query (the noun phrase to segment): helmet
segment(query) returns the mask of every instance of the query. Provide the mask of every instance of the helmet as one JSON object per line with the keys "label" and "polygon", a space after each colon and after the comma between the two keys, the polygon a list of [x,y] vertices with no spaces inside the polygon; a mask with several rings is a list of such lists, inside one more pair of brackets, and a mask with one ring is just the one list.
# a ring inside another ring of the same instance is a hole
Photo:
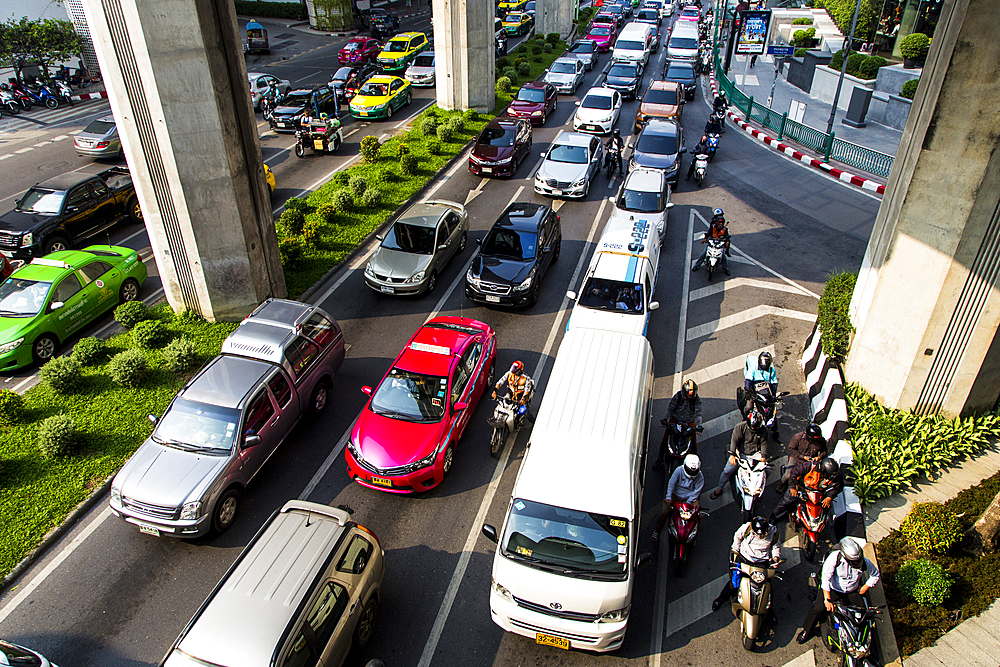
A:
{"label": "helmet", "polygon": [[722,209],[720,208],[715,208],[713,212],[713,217],[723,217],[724,213]]}
{"label": "helmet", "polygon": [[759,354],[758,359],[758,369],[766,371],[770,369],[772,364],[772,357],[771,353],[766,351]]}
{"label": "helmet", "polygon": [[820,464],[821,472],[828,477],[831,477],[835,475],[839,472],[839,463],[833,459],[828,457],[823,459]]}
{"label": "helmet", "polygon": [[513,362],[510,368],[510,373],[517,375],[522,374],[524,366],[521,361],[518,360]]}
{"label": "helmet", "polygon": [[863,558],[862,548],[854,538],[848,536],[840,540],[840,549],[846,560],[853,566],[858,566]]}
{"label": "helmet", "polygon": [[689,454],[684,458],[683,465],[684,471],[689,477],[693,477],[698,474],[701,466],[700,458],[694,454]]}
{"label": "helmet", "polygon": [[747,420],[750,425],[752,429],[758,429],[762,425],[763,421],[762,415],[755,409],[748,414]]}
{"label": "helmet", "polygon": [[702,139],[701,137],[701,142],[704,143],[706,143],[708,139],[707,135],[703,135]]}
{"label": "helmet", "polygon": [[616,127],[612,135],[616,138],[620,138],[620,130],[617,128]]}
{"label": "helmet", "polygon": [[809,438],[816,439],[823,439],[822,431],[819,425],[814,423],[810,423],[806,431]]}
{"label": "helmet", "polygon": [[692,400],[697,397],[697,393],[698,389],[697,385],[693,379],[688,379],[683,383],[682,388],[682,392],[684,397],[690,400]]}
{"label": "helmet", "polygon": [[758,515],[753,517],[751,521],[751,528],[755,535],[762,538],[767,538],[771,525],[764,517]]}

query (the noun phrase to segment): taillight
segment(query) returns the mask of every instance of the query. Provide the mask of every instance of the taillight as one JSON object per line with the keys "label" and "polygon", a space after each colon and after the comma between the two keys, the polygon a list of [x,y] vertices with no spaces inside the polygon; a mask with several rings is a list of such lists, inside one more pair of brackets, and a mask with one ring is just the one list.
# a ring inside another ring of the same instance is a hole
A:
{"label": "taillight", "polygon": [[110,142],[108,141],[102,141],[104,142],[99,142],[96,147],[99,148],[104,148],[108,146]]}

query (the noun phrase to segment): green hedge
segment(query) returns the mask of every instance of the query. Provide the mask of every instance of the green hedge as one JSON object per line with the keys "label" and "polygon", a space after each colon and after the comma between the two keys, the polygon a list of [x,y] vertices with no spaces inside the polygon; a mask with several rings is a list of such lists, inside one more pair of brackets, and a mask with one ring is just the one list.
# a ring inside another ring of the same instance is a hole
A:
{"label": "green hedge", "polygon": [[914,98],[919,82],[919,78],[904,82],[901,88],[900,96],[911,100]]}
{"label": "green hedge", "polygon": [[836,362],[846,358],[850,340],[850,334],[855,330],[849,319],[849,308],[857,278],[856,274],[849,272],[841,272],[830,277],[827,281],[818,304],[818,324],[821,336],[821,346],[826,355]]}
{"label": "green hedge", "polygon": [[[865,40],[873,35],[877,17],[882,9],[882,3],[875,0],[860,0],[861,4],[858,16],[855,32],[855,38],[859,40]],[[825,9],[845,37],[850,34],[853,16],[857,0],[825,0],[824,5]]]}
{"label": "green hedge", "polygon": [[255,18],[263,17],[270,18],[307,19],[307,11],[304,3],[262,2],[250,0],[234,0],[237,15]]}

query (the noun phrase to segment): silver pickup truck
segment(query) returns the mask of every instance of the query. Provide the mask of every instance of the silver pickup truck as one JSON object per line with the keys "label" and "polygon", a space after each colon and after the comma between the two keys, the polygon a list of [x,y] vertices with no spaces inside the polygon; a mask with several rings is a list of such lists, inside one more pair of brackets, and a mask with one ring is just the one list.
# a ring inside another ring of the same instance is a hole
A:
{"label": "silver pickup truck", "polygon": [[320,308],[292,301],[269,299],[248,316],[223,344],[221,352],[178,392],[162,417],[149,416],[156,425],[154,431],[117,474],[112,484],[110,507],[115,514],[148,534],[192,538],[226,531],[236,519],[244,489],[304,415],[320,415],[327,406],[332,380],[344,360],[345,348],[341,327]]}

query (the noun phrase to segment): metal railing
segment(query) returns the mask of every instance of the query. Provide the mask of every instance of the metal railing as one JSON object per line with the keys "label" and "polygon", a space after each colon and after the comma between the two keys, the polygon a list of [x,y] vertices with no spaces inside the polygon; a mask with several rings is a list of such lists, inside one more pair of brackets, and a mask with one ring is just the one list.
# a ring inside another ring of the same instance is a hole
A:
{"label": "metal railing", "polygon": [[888,178],[895,157],[887,154],[837,138],[835,132],[827,133],[787,118],[789,113],[779,113],[754,101],[753,96],[748,96],[738,90],[733,82],[724,76],[718,52],[716,58],[716,77],[720,89],[732,104],[743,112],[746,118],[776,132],[778,141],[788,139],[821,154],[824,162],[828,162],[832,159],[844,164],[884,178]]}

